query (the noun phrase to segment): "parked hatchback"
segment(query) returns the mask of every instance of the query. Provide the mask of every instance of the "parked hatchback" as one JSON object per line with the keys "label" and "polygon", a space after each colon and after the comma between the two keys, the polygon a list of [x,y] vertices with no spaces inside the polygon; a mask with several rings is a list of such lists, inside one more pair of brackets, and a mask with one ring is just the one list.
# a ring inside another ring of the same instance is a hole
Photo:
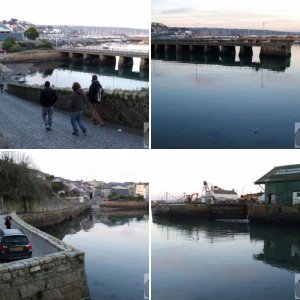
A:
{"label": "parked hatchback", "polygon": [[28,237],[19,229],[0,229],[0,260],[14,260],[30,258],[32,255],[32,246],[29,241]]}

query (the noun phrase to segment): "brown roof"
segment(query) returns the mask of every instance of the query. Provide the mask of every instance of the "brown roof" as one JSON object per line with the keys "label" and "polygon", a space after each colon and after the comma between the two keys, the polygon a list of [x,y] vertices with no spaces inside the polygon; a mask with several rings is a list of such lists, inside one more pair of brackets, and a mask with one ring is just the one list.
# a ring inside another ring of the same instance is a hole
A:
{"label": "brown roof", "polygon": [[255,182],[255,184],[263,184],[269,182],[291,181],[296,181],[300,180],[300,164],[296,164],[294,165],[288,165],[275,167]]}

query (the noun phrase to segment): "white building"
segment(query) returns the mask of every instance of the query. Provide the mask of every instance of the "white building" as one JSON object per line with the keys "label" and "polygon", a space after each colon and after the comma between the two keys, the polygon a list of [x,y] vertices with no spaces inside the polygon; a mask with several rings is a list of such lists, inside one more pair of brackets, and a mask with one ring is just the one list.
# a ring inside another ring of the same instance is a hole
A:
{"label": "white building", "polygon": [[141,183],[137,184],[136,183],[135,189],[135,193],[136,197],[137,195],[141,195],[143,196],[145,200],[149,200],[149,184]]}
{"label": "white building", "polygon": [[211,188],[207,193],[205,201],[206,203],[207,201],[210,203],[221,202],[232,201],[236,201],[238,200],[238,196],[234,189],[230,190],[225,190],[217,186],[211,186]]}

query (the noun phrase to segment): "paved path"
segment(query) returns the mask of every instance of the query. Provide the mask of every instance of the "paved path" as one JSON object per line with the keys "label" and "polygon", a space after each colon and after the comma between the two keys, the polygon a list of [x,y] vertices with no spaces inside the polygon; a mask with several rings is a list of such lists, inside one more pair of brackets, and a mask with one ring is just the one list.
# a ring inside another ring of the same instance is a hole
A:
{"label": "paved path", "polygon": [[82,149],[86,149],[131,148],[144,148],[143,136],[127,131],[123,128],[121,132],[114,128],[108,126],[98,127],[92,124],[91,120],[84,119],[88,132],[87,136],[73,136],[70,121],[69,114],[63,111],[55,110],[53,116],[53,130],[48,133],[45,129],[41,114],[41,107],[33,103],[21,99],[6,93],[0,94],[0,131],[8,141],[9,148],[20,149]]}
{"label": "paved path", "polygon": [[5,223],[5,217],[8,215],[0,214],[0,229],[5,229],[6,228]]}

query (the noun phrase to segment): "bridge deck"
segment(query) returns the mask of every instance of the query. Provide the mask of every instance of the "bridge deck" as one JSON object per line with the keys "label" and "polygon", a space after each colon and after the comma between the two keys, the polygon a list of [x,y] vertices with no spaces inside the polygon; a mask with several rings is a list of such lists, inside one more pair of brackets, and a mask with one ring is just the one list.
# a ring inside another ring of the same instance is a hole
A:
{"label": "bridge deck", "polygon": [[86,54],[91,55],[96,55],[117,56],[128,57],[145,58],[149,58],[149,51],[135,50],[118,49],[89,49],[78,48],[74,47],[75,48],[69,47],[71,48],[57,48],[57,51],[64,53]]}

